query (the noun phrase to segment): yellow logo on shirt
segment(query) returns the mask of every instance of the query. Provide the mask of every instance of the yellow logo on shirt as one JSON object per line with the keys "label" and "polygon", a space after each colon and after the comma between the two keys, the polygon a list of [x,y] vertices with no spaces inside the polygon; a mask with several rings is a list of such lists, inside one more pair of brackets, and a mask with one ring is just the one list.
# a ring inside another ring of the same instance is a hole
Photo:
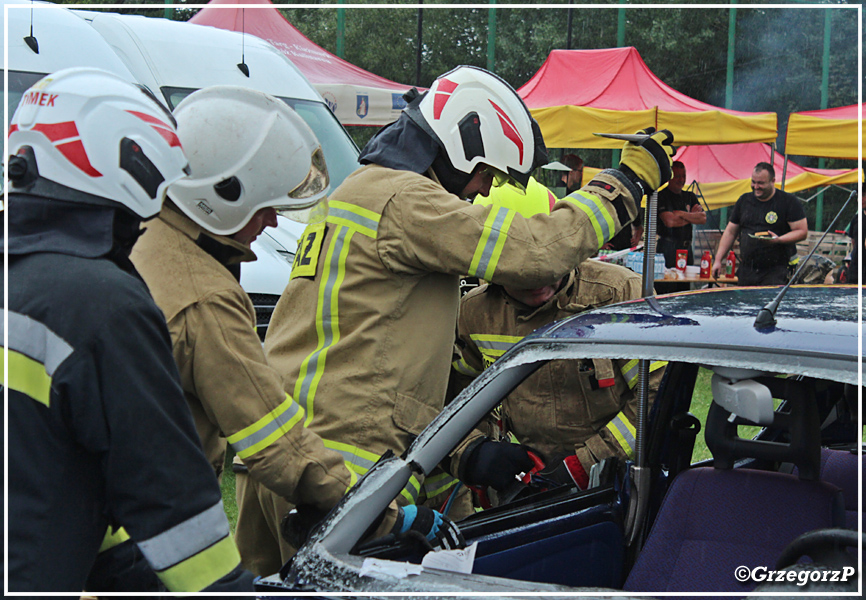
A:
{"label": "yellow logo on shirt", "polygon": [[772,211],[771,211],[767,213],[765,217],[765,221],[769,224],[775,224],[778,220],[778,216],[776,212]]}

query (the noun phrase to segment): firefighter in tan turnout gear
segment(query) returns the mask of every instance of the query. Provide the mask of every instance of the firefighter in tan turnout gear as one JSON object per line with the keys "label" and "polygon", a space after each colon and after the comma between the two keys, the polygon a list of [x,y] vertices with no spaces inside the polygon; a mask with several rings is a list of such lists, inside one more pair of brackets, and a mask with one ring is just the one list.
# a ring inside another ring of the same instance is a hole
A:
{"label": "firefighter in tan turnout gear", "polygon": [[[464,199],[479,194],[486,196],[492,185],[511,180],[525,186],[532,170],[548,161],[539,130],[519,96],[505,81],[480,68],[462,66],[440,76],[426,93],[412,98],[399,119],[376,134],[359,156],[362,165],[332,194],[327,222],[308,227],[299,247],[290,282],[277,305],[264,343],[269,361],[282,374],[284,387],[306,410],[307,424],[359,474],[365,473],[388,449],[400,455],[416,435],[444,408],[459,300],[459,276],[470,275],[507,285],[533,287],[555,282],[592,254],[637,214],[636,200],[670,178],[670,132],[655,133],[643,146],[626,145],[622,170],[607,169],[571,197],[557,203],[548,214],[527,219],[512,210],[470,204]],[[517,445],[494,442],[481,438],[457,448],[448,465],[450,474],[416,474],[397,500],[403,504],[439,503],[450,493],[456,477],[470,484],[504,486],[533,465],[527,453]]]}
{"label": "firefighter in tan turnout gear", "polygon": [[[547,363],[511,393],[502,404],[499,416],[500,437],[513,435],[517,441],[541,453],[546,466],[542,475],[561,483],[575,483],[581,489],[587,488],[591,467],[607,457],[634,458],[635,420],[637,402],[638,360],[585,359],[580,361],[554,361]],[[544,325],[593,308],[641,297],[641,278],[629,269],[595,260],[586,260],[564,277],[550,285],[529,289],[493,284],[481,285],[462,298],[458,323],[458,346],[463,354],[452,363],[452,393],[456,394],[523,337]],[[536,182],[523,193],[510,185],[492,190],[490,197],[476,203],[513,208],[526,216],[549,211],[548,190]],[[651,363],[651,389],[656,391],[664,370],[664,362]]]}
{"label": "firefighter in tan turnout gear", "polygon": [[[226,438],[252,477],[284,499],[326,511],[333,507],[355,479],[340,454],[324,447],[320,438],[304,426],[304,410],[283,389],[279,375],[269,366],[256,331],[254,306],[238,282],[240,261],[256,259],[248,246],[268,226],[276,226],[276,213],[304,222],[321,220],[327,210],[328,175],[320,144],[300,116],[283,102],[261,92],[232,86],[218,86],[194,92],[177,107],[178,135],[191,160],[191,177],[172,186],[158,219],[148,226],[132,257],[166,317],[186,398],[196,417],[198,431],[215,469],[223,467]],[[235,538],[246,566],[260,575],[274,574],[293,551],[279,536],[279,524],[286,511],[262,510],[256,496],[247,494],[248,474],[239,471],[237,481],[239,516]],[[383,527],[394,525],[393,516]]]}

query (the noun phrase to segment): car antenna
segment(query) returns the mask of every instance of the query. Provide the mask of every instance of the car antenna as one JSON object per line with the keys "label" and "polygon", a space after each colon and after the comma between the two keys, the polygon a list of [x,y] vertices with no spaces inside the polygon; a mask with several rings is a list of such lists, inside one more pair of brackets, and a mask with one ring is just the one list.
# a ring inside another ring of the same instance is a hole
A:
{"label": "car antenna", "polygon": [[820,244],[826,236],[833,228],[837,220],[857,192],[856,187],[849,195],[842,207],[836,214],[830,224],[821,237],[814,245],[808,254],[801,262],[797,270],[786,285],[781,289],[774,299],[763,307],[759,312],[754,323],[754,328],[761,329],[774,326],[776,323],[775,314],[781,301],[789,288],[798,278],[801,272]]}
{"label": "car antenna", "polygon": [[39,54],[38,42],[36,38],[33,34],[33,0],[31,0],[30,30],[30,35],[23,38],[23,39],[27,45],[34,53]]}
{"label": "car antenna", "polygon": [[242,61],[237,64],[238,69],[249,79],[249,73],[250,71],[248,66],[245,62],[245,48],[244,44],[245,40],[245,10],[246,9],[242,8]]}

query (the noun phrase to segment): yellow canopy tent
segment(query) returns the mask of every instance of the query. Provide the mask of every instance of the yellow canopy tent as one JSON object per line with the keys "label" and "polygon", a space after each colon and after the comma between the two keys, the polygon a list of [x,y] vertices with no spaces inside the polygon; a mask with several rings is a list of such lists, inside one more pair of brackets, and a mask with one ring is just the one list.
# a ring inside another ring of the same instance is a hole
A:
{"label": "yellow canopy tent", "polygon": [[786,155],[858,159],[858,121],[862,112],[861,104],[820,110],[791,113],[787,126],[785,146]]}
{"label": "yellow canopy tent", "polygon": [[593,136],[596,132],[628,134],[649,126],[673,131],[676,146],[700,144],[725,144],[747,142],[775,142],[777,135],[776,113],[751,113],[722,109],[693,99],[669,87],[650,71],[634,47],[593,50],[553,50],[537,73],[518,91],[540,126],[548,147],[561,148],[621,148],[621,141]]}

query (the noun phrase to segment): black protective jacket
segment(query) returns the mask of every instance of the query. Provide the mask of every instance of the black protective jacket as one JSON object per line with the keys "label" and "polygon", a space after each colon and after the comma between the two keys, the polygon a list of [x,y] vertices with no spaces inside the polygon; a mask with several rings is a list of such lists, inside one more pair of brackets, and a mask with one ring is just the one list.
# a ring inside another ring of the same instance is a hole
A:
{"label": "black protective jacket", "polygon": [[119,211],[12,194],[8,204],[9,236],[2,245],[9,256],[8,339],[8,425],[9,473],[8,574],[10,591],[81,592],[109,527],[124,527],[169,591],[251,590],[251,576],[238,568],[239,559],[222,506],[220,488],[203,453],[180,386],[164,318],[123,252],[118,250]]}

